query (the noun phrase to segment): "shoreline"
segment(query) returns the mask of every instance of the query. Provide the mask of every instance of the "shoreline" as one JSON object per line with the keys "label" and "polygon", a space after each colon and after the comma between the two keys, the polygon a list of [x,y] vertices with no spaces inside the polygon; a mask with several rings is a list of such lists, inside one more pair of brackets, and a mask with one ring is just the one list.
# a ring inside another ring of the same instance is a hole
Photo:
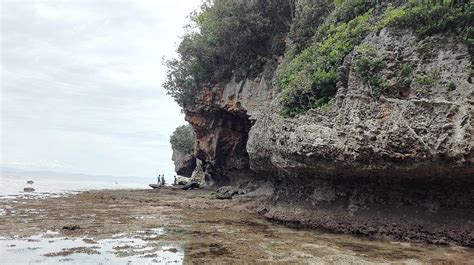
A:
{"label": "shoreline", "polygon": [[64,197],[33,199],[17,199],[15,204],[10,200],[0,199],[1,208],[7,210],[0,217],[0,238],[6,242],[13,237],[26,239],[43,233],[54,233],[54,237],[85,240],[99,243],[93,248],[60,249],[50,252],[51,257],[74,257],[81,254],[88,257],[99,257],[101,242],[113,244],[112,239],[131,238],[136,241],[144,242],[143,248],[123,252],[121,248],[111,250],[126,258],[137,257],[144,258],[155,253],[150,262],[157,258],[156,253],[169,253],[168,249],[184,255],[182,262],[283,262],[294,261],[306,263],[321,262],[359,262],[366,263],[395,262],[422,263],[440,261],[453,262],[468,262],[474,260],[474,249],[459,247],[448,247],[366,238],[323,232],[319,230],[294,229],[268,221],[248,208],[248,204],[260,204],[259,200],[250,196],[238,196],[231,200],[216,200],[210,190],[199,190],[185,191],[168,188],[162,188],[155,190],[97,190],[68,195]]}

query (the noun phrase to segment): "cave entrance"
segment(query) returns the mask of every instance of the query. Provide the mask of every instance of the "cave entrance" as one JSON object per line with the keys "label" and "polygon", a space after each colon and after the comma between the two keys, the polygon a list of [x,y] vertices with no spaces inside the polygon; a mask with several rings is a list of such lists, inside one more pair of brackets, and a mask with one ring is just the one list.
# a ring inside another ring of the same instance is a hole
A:
{"label": "cave entrance", "polygon": [[210,185],[215,186],[230,185],[228,184],[239,182],[253,175],[250,169],[249,156],[246,148],[249,132],[253,124],[245,111],[230,112],[225,110],[220,109],[213,111],[208,111],[190,112],[186,113],[186,119],[192,124],[196,134],[196,142],[195,151],[196,157],[202,161],[202,165],[206,181]]}

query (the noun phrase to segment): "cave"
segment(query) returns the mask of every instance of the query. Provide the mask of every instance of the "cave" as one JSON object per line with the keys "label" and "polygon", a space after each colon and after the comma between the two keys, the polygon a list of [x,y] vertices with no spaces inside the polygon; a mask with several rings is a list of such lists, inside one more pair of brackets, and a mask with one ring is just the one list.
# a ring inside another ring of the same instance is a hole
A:
{"label": "cave", "polygon": [[186,119],[193,127],[196,136],[195,151],[195,156],[202,161],[202,165],[206,183],[211,186],[220,186],[233,184],[248,180],[255,176],[254,172],[250,169],[249,156],[246,148],[249,132],[253,124],[245,111],[238,111],[232,112],[222,109],[212,109],[204,111],[186,111]]}

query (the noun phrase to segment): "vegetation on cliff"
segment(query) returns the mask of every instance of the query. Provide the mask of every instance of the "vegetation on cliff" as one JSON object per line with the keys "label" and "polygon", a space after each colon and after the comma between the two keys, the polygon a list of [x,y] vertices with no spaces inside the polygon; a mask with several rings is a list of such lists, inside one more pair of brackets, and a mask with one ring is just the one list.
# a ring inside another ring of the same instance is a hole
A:
{"label": "vegetation on cliff", "polygon": [[[191,16],[191,26],[178,48],[179,58],[167,61],[168,75],[165,87],[181,106],[185,108],[193,105],[200,89],[229,81],[233,77],[239,80],[243,78],[254,78],[260,75],[271,77],[276,68],[279,56],[284,54],[284,58],[276,77],[276,84],[280,92],[280,100],[283,115],[293,117],[306,111],[326,104],[337,92],[336,84],[337,72],[347,55],[357,51],[356,70],[368,85],[372,87],[374,97],[386,93],[385,81],[378,73],[384,65],[368,47],[358,47],[367,35],[379,33],[383,28],[400,29],[412,29],[420,40],[437,33],[448,33],[455,34],[467,44],[472,57],[474,38],[474,6],[469,0],[406,1],[342,0],[284,0],[272,1],[216,0],[205,2],[200,10]],[[403,65],[395,75],[399,77],[399,81],[406,84],[412,81],[410,74],[411,65]]]}
{"label": "vegetation on cliff", "polygon": [[228,81],[233,77],[240,79],[248,77],[252,78],[264,71],[272,73],[277,64],[277,57],[283,54],[285,47],[285,38],[291,23],[291,1],[285,0],[268,0],[256,1],[234,0],[215,0],[204,2],[200,10],[191,15],[190,25],[178,48],[179,58],[166,61],[168,69],[167,80],[164,85],[167,90],[183,108],[194,103],[196,92],[203,87],[210,86]]}
{"label": "vegetation on cliff", "polygon": [[188,125],[183,125],[176,128],[172,135],[170,137],[170,142],[172,146],[173,150],[177,150],[185,154],[187,154],[191,153],[194,145],[194,133],[192,129],[191,125],[187,124]]}
{"label": "vegetation on cliff", "polygon": [[[358,8],[353,8],[353,2],[348,1],[337,7],[331,18],[342,20],[338,23],[328,18],[317,30],[310,45],[294,57],[290,57],[288,61],[282,68],[277,77],[277,84],[281,92],[281,102],[283,106],[283,114],[287,116],[294,116],[307,110],[314,107],[318,107],[326,103],[333,97],[336,92],[336,74],[338,66],[342,63],[344,57],[354,49],[370,31],[370,25],[369,20],[371,16],[372,8],[368,5],[364,5]],[[350,3],[352,12],[347,12],[346,3]],[[367,1],[357,1],[365,3]]]}
{"label": "vegetation on cliff", "polygon": [[[376,1],[356,0],[354,1],[340,1],[315,31],[310,44],[304,43],[308,47],[301,49],[297,44],[295,48],[290,46],[286,56],[286,61],[277,77],[277,84],[281,92],[282,115],[292,117],[305,112],[309,109],[322,106],[336,94],[336,72],[346,56],[355,50],[359,52],[355,62],[355,69],[372,89],[374,96],[379,96],[387,92],[385,80],[379,75],[384,63],[367,47],[356,48],[369,33],[377,33],[384,28],[400,29],[411,28],[420,39],[437,33],[446,32],[454,33],[463,39],[469,47],[472,54],[474,28],[472,24],[474,13],[473,5],[466,1],[404,1],[397,7],[391,4],[376,5]],[[398,74],[402,80],[410,66],[405,65]],[[303,8],[302,11],[296,13],[296,18],[300,16],[307,17]],[[309,23],[298,25],[303,28],[314,26]],[[410,82],[406,78],[402,82]]]}

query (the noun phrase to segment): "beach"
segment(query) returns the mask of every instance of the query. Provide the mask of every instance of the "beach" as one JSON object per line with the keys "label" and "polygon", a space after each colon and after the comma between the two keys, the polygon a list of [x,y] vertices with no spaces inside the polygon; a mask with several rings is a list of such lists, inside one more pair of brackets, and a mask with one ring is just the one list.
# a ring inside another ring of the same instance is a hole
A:
{"label": "beach", "polygon": [[395,263],[418,264],[440,262],[472,263],[474,253],[472,249],[454,246],[438,246],[423,244],[377,240],[327,233],[321,231],[290,228],[264,219],[248,210],[259,200],[250,195],[238,196],[231,200],[218,200],[211,191],[202,189],[185,191],[168,187],[153,190],[95,190],[54,197],[30,197],[4,198],[0,200],[0,254],[4,264],[20,264],[33,263],[48,264],[60,262],[67,264],[93,263],[114,264],[158,263],[162,264],[219,263],[323,263]]}

